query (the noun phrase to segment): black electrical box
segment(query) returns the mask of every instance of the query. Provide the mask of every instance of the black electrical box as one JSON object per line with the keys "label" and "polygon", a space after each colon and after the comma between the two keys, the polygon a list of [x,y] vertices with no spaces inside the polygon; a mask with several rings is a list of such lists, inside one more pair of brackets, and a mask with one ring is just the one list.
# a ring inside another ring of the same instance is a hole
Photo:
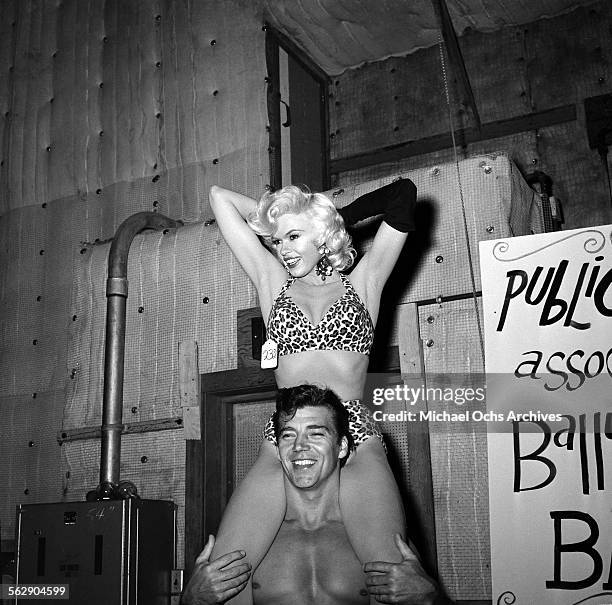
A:
{"label": "black electrical box", "polygon": [[171,598],[171,573],[175,566],[175,544],[176,506],[171,501],[129,500],[21,505],[17,507],[16,546],[16,585],[66,585],[69,597],[58,602],[76,605],[169,605]]}

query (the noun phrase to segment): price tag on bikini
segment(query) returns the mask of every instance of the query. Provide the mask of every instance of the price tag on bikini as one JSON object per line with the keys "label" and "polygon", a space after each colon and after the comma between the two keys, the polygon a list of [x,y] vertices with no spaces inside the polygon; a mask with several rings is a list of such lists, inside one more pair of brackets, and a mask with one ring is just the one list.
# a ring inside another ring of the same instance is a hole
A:
{"label": "price tag on bikini", "polygon": [[267,339],[261,349],[261,369],[276,369],[278,364],[278,350],[277,343],[271,339]]}

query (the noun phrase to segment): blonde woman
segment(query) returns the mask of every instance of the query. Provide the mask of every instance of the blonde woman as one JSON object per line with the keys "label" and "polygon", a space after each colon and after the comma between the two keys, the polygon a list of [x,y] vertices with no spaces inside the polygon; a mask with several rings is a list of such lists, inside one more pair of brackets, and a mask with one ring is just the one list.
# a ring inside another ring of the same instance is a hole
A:
{"label": "blonde woman", "polygon": [[[223,236],[257,290],[262,314],[267,321],[267,339],[262,356],[270,363],[277,361],[275,376],[279,389],[309,383],[333,389],[349,411],[353,438],[356,446],[341,475],[340,508],[351,544],[361,562],[402,560],[394,540],[394,534],[405,535],[405,520],[399,492],[387,461],[382,437],[367,408],[361,402],[382,289],[399,256],[409,231],[413,230],[413,212],[416,200],[416,186],[405,178],[359,198],[339,213],[327,196],[289,186],[263,196],[259,203],[249,197],[215,186],[210,190],[210,203]],[[245,551],[253,570],[260,563],[272,543],[285,514],[285,499],[281,467],[278,459],[273,428],[269,422],[257,461],[233,494],[224,514],[212,558],[237,550]],[[343,272],[352,266],[356,256],[345,226],[377,214],[385,215],[371,246],[348,275]],[[315,453],[306,465],[302,460],[300,473],[316,472],[318,461]],[[250,602],[251,590],[243,590],[232,602]],[[226,597],[233,597],[242,585],[232,589]]]}

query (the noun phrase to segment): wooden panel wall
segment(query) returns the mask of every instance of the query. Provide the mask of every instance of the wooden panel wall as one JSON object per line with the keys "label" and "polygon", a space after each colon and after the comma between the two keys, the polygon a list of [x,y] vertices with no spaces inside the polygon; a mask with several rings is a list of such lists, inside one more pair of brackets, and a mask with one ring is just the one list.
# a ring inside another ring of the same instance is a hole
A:
{"label": "wooden panel wall", "polygon": [[[538,168],[553,177],[554,192],[564,203],[567,229],[612,222],[612,212],[605,172],[598,153],[588,147],[585,125],[583,103],[585,98],[612,92],[612,5],[603,1],[565,15],[491,33],[470,32],[459,39],[482,123],[487,123],[568,105],[575,105],[577,120],[471,144],[459,150],[459,158],[506,150],[524,173]],[[450,129],[439,47],[432,47],[401,58],[393,58],[348,71],[334,78],[331,85],[330,124],[332,161],[365,153],[373,154],[381,148],[447,133]],[[335,184],[350,184],[416,168],[453,160],[452,150],[447,149],[380,164],[374,159],[371,166],[357,169],[344,169],[335,175]],[[454,111],[453,120],[456,129],[469,126],[465,113]],[[449,78],[450,94],[454,95],[452,73]]]}

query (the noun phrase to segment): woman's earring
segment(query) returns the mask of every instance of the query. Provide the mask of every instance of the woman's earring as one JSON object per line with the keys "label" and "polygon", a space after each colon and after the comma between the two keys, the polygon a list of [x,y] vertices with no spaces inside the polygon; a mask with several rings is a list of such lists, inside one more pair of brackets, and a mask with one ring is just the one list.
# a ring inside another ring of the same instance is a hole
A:
{"label": "woman's earring", "polygon": [[322,255],[316,266],[315,271],[316,275],[320,276],[323,282],[328,277],[332,275],[333,267],[330,262],[327,256],[330,252],[329,248],[323,243],[318,249],[319,253]]}

